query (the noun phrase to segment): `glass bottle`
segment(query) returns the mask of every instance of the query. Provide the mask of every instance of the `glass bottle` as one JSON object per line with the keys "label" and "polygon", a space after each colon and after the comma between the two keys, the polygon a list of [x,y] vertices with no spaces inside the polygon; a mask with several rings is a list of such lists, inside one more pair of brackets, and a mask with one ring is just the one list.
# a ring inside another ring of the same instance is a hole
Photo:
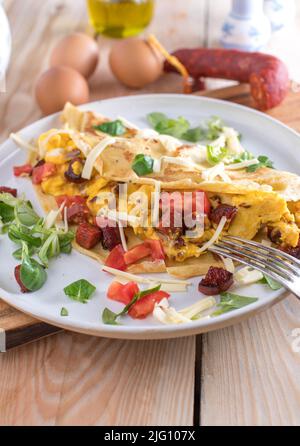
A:
{"label": "glass bottle", "polygon": [[154,0],[87,0],[87,4],[90,21],[96,32],[112,37],[119,38],[133,36],[142,32],[149,24],[153,16],[154,4]]}

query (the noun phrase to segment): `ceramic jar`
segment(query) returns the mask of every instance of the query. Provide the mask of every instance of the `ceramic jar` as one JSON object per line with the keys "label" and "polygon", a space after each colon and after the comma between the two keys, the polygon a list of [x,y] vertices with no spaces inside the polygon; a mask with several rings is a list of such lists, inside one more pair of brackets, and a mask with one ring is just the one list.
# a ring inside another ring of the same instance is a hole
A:
{"label": "ceramic jar", "polygon": [[271,26],[269,20],[265,14],[264,9],[264,0],[232,0],[232,7],[229,15],[224,22],[222,30],[221,45],[226,48],[234,48],[246,51],[257,51],[261,50],[266,46],[271,36]]}
{"label": "ceramic jar", "polygon": [[296,11],[295,4],[295,0],[265,0],[264,9],[265,7],[265,12],[271,24],[272,30],[274,32],[278,31],[288,26],[292,25],[295,15]]}

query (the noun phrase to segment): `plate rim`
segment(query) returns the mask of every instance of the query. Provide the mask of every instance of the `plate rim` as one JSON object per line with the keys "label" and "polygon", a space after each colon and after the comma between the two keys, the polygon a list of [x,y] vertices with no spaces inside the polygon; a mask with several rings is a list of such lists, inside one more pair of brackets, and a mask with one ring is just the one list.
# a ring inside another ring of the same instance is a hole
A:
{"label": "plate rim", "polygon": [[[61,325],[58,317],[45,316],[38,311],[32,314],[32,310],[26,310],[22,304],[18,305],[14,300],[19,294],[8,293],[1,288],[1,298],[10,305],[25,313],[30,315],[30,316],[64,329],[87,334],[111,338],[126,339],[160,339],[173,338],[194,335],[215,330],[233,325],[254,315],[272,306],[290,295],[290,292],[284,290],[271,298],[264,302],[260,300],[249,307],[242,308],[231,313],[223,314],[216,319],[204,320],[197,322],[174,325],[163,325],[155,327],[144,327],[123,325],[117,326],[112,326],[101,323],[99,317],[99,328],[88,327],[86,323],[68,322],[67,318]],[[103,99],[94,101],[81,105],[79,108],[83,110],[98,108],[102,104],[122,101],[135,100],[142,100],[148,98],[184,99],[222,104],[230,108],[239,109],[269,121],[278,127],[278,125],[291,135],[300,140],[300,136],[298,132],[279,120],[258,110],[243,105],[220,99],[203,96],[162,93],[153,94],[133,95]],[[33,131],[33,128],[39,125],[47,125],[46,123],[59,117],[62,112],[58,112],[39,119],[16,132],[22,136],[22,132],[28,132]],[[11,144],[11,140],[7,139],[0,145],[0,160],[2,164],[9,156],[13,156],[14,151],[2,158],[2,154],[5,148]]]}

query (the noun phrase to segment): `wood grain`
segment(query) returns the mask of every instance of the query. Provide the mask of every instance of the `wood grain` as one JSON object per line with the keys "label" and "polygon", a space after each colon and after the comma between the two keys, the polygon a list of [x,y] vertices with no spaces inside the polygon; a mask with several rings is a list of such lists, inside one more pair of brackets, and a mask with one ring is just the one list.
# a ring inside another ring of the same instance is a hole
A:
{"label": "wood grain", "polygon": [[[200,412],[200,423],[204,426],[231,425],[249,426],[266,425],[289,425],[300,426],[300,353],[292,351],[293,331],[300,327],[300,301],[291,296],[283,302],[255,317],[236,326],[203,335],[203,349],[201,379],[201,386],[202,394]],[[300,132],[300,116],[299,112],[300,94],[291,92],[282,105],[269,112],[269,114]],[[247,86],[239,86],[216,91],[208,95],[248,105],[253,105],[249,97]]]}
{"label": "wood grain", "polygon": [[229,426],[269,426],[273,425],[300,426],[300,353],[292,352],[293,330],[300,327],[300,304],[294,296],[290,298],[261,314],[239,325],[212,333],[203,336],[201,425],[206,426],[224,425]]}
{"label": "wood grain", "polygon": [[114,341],[64,333],[0,356],[0,425],[111,425],[115,426],[146,425],[193,425],[193,407],[194,343],[192,338],[183,338],[179,340],[144,342]]}
{"label": "wood grain", "polygon": [[[178,340],[155,342],[131,342],[106,340],[67,333],[57,335],[9,352],[0,356],[0,425],[191,425],[193,421],[193,398],[195,346],[194,337]],[[13,35],[13,53],[10,68],[7,74],[7,93],[0,95],[0,141],[4,140],[11,131],[16,131],[39,118],[40,114],[34,99],[34,83],[39,73],[47,67],[50,50],[58,39],[73,30],[86,30],[85,1],[63,0],[51,0],[40,2],[33,0],[5,0]],[[186,0],[184,4],[179,0],[157,2],[156,16],[150,29],[171,49],[181,45],[202,44],[203,34],[202,17],[203,1]],[[99,69],[90,82],[92,100],[121,95],[163,91],[170,92],[181,92],[181,80],[177,75],[171,75],[142,91],[129,90],[116,82],[109,70],[107,61],[108,53],[113,41],[105,38],[98,38],[101,51],[101,61]],[[31,318],[11,309],[6,304],[1,304],[2,324],[9,331],[13,325],[18,329],[26,326],[32,334],[38,325]]]}
{"label": "wood grain", "polygon": [[[168,341],[142,342],[113,341],[66,333],[62,333],[0,356],[0,425],[188,425],[193,422],[195,338]],[[264,313],[238,326],[205,336],[203,344],[204,360],[200,377],[201,366],[198,356],[196,384],[202,382],[201,425],[299,424],[299,355],[291,350],[291,332],[299,323],[299,303],[291,298]],[[34,99],[34,83],[39,73],[46,68],[50,50],[58,39],[72,30],[86,30],[86,15],[84,1],[64,0],[51,0],[40,2],[33,0],[4,0],[13,32],[13,55],[7,78],[7,94],[0,94],[0,141],[4,140],[10,132],[21,128],[41,117]],[[228,2],[201,0],[165,0],[157,2],[156,16],[150,28],[170,50],[180,46],[216,45],[219,37],[219,25],[228,9]],[[108,52],[113,42],[109,39],[99,38],[102,59],[97,72],[91,81],[91,96],[92,100],[121,95],[154,92],[181,92],[181,81],[177,75],[169,75],[142,91],[129,90],[117,83],[109,71],[107,61]],[[299,98],[291,95],[282,107],[271,113],[299,130]],[[248,104],[247,86],[232,92],[217,92],[222,98]],[[291,46],[281,42],[295,74],[300,72],[295,44],[291,58]],[[2,305],[1,309],[8,327],[12,322],[10,309]],[[32,323],[31,318],[18,314],[21,326]],[[214,80],[210,85],[226,85]]]}

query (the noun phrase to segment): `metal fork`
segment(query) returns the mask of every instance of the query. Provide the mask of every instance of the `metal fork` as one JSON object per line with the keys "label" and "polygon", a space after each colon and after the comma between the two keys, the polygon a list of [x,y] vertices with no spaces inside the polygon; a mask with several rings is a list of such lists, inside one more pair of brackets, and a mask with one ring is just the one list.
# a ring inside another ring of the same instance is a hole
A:
{"label": "metal fork", "polygon": [[209,248],[210,251],[219,255],[230,258],[248,266],[258,270],[275,280],[289,290],[300,299],[300,260],[280,250],[263,245],[259,243],[232,236],[227,236]]}

